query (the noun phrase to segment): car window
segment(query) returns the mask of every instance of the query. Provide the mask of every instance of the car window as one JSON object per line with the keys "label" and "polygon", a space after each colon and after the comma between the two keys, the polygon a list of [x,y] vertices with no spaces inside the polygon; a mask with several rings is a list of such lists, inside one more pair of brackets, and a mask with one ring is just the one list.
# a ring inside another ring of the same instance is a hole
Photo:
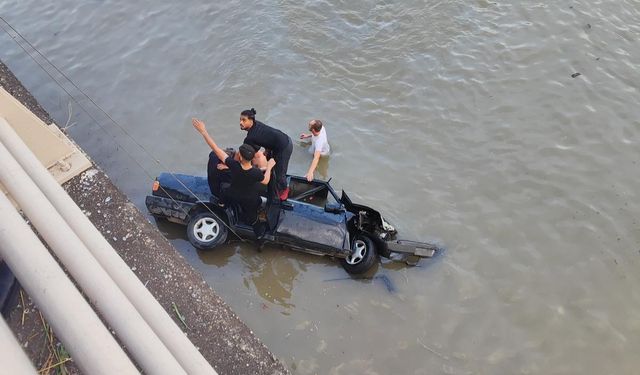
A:
{"label": "car window", "polygon": [[289,199],[292,200],[314,205],[320,207],[324,207],[328,196],[330,195],[326,184],[296,180],[290,182],[290,190]]}
{"label": "car window", "polygon": [[325,187],[299,200],[302,202],[314,205],[320,207],[324,207],[327,201],[328,197],[331,197],[331,193],[330,195],[327,188]]}
{"label": "car window", "polygon": [[327,193],[327,197],[323,206],[326,205],[328,205],[339,206],[340,204],[333,195],[327,190],[328,194]]}

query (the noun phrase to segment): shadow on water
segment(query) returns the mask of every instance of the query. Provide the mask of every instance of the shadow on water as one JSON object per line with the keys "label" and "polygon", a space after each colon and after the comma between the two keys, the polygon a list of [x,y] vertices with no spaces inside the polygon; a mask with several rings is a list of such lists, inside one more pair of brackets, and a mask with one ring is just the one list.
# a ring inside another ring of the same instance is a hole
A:
{"label": "shadow on water", "polygon": [[385,273],[377,274],[379,269],[390,271],[400,271],[409,268],[426,268],[442,259],[446,249],[442,246],[438,245],[438,249],[432,258],[419,260],[421,261],[416,264],[408,264],[400,259],[392,260],[385,260],[376,264],[373,268],[363,275],[352,275],[341,278],[336,278],[324,280],[324,282],[349,281],[357,281],[363,283],[375,284],[384,286],[387,291],[392,294],[395,294],[398,290],[393,280]]}
{"label": "shadow on water", "polygon": [[393,281],[386,275],[382,274],[383,275],[377,275],[370,277],[366,277],[359,276],[339,278],[324,280],[324,282],[331,282],[338,281],[353,280],[365,283],[369,283],[380,282],[386,289],[389,293],[394,294],[397,290],[397,289]]}
{"label": "shadow on water", "polygon": [[151,223],[155,223],[158,230],[169,240],[182,239],[186,239],[186,226],[175,223],[169,221],[164,218],[159,218],[148,214]]}
{"label": "shadow on water", "polygon": [[384,286],[387,291],[392,294],[396,293],[397,289],[394,282],[385,274],[378,275],[378,270],[382,267],[379,261],[370,270],[363,274],[359,275],[350,275],[346,277],[329,279],[324,280],[324,282],[351,281],[356,281],[361,283],[378,284]]}

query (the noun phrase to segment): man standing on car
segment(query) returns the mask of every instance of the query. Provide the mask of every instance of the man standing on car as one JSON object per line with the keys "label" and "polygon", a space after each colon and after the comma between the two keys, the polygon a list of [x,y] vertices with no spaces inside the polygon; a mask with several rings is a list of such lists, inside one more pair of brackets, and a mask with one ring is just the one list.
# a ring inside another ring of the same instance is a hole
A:
{"label": "man standing on car", "polygon": [[268,160],[266,170],[264,173],[259,169],[253,166],[251,162],[255,155],[255,150],[252,145],[244,144],[238,148],[239,161],[235,160],[216,144],[214,140],[207,132],[204,122],[195,118],[191,120],[194,127],[202,136],[221,162],[225,164],[229,169],[231,180],[231,184],[229,188],[222,191],[222,195],[225,200],[231,201],[237,203],[242,208],[243,214],[242,218],[245,223],[253,226],[254,232],[258,238],[265,232],[258,221],[257,214],[261,201],[259,194],[259,184],[265,185],[269,184],[272,169],[276,163],[275,159]]}
{"label": "man standing on car", "polygon": [[[229,167],[221,161],[214,151],[211,151],[209,155],[209,159],[207,167],[207,177],[210,190],[213,195],[220,197],[224,186],[229,186],[231,182],[231,177]],[[260,169],[261,171],[265,171],[267,167],[267,160],[263,152],[257,150],[251,162],[254,167]],[[228,157],[239,162],[241,161],[240,157],[240,153],[232,148],[223,149],[228,156]]]}
{"label": "man standing on car", "polygon": [[276,174],[276,187],[280,200],[286,200],[289,194],[289,190],[286,180],[288,165],[293,149],[293,144],[289,136],[281,131],[256,120],[255,116],[257,112],[253,107],[252,109],[242,111],[240,117],[240,128],[248,133],[244,141],[245,144],[251,145],[258,151],[262,146],[268,151],[270,155],[276,162],[275,172]]}

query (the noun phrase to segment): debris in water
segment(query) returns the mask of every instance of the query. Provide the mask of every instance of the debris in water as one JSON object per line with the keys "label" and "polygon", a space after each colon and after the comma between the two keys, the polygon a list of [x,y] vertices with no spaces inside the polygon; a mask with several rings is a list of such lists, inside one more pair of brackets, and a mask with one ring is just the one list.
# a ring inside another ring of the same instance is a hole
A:
{"label": "debris in water", "polygon": [[387,291],[391,293],[396,293],[397,289],[391,279],[390,279],[385,275],[379,275],[372,277],[349,277],[332,279],[324,280],[326,282],[333,281],[356,280],[381,280],[384,284]]}
{"label": "debris in water", "polygon": [[378,279],[382,280],[388,292],[393,293],[395,293],[396,289],[395,286],[389,278],[385,275],[382,275],[374,277],[374,279]]}
{"label": "debris in water", "polygon": [[446,356],[431,348],[425,344],[419,339],[421,338],[417,338],[417,343],[427,350],[441,358],[447,360],[448,362],[449,358],[449,357]]}
{"label": "debris in water", "polygon": [[575,78],[581,75],[581,73],[577,72],[575,73],[574,73],[570,76],[573,78]]}

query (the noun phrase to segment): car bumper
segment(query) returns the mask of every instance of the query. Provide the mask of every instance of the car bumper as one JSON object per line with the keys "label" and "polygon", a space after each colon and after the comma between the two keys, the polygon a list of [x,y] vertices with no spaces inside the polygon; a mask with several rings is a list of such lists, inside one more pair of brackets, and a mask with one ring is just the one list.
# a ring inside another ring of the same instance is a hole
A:
{"label": "car bumper", "polygon": [[429,258],[433,257],[438,250],[437,246],[433,244],[404,240],[396,240],[392,241],[386,241],[387,248],[391,252],[412,255],[423,258]]}
{"label": "car bumper", "polygon": [[164,217],[173,221],[178,221],[186,224],[188,218],[188,214],[194,205],[194,203],[178,201],[169,198],[154,196],[146,196],[145,204],[149,212],[153,215],[159,217]]}

